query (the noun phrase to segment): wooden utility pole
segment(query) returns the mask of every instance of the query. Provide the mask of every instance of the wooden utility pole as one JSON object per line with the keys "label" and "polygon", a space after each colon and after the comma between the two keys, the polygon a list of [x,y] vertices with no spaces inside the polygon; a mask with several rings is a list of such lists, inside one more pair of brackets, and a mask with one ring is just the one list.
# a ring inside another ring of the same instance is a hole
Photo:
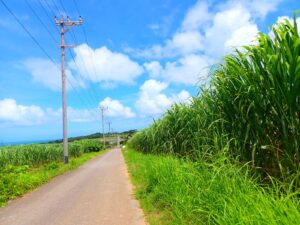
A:
{"label": "wooden utility pole", "polygon": [[104,126],[104,111],[108,109],[106,108],[108,107],[100,106],[102,121],[102,127],[103,141],[104,149],[106,144],[105,141]]}
{"label": "wooden utility pole", "polygon": [[83,21],[81,17],[80,16],[78,21],[71,21],[69,17],[65,20],[63,14],[59,20],[55,17],[55,25],[60,26],[61,40],[61,46],[60,44],[61,52],[61,62],[62,82],[62,96],[63,126],[63,131],[64,159],[64,163],[67,164],[68,162],[68,137],[67,116],[67,109],[66,104],[67,106],[66,97],[66,85],[65,62],[65,48],[75,47],[71,46],[65,45],[65,41],[64,37],[65,33],[71,29],[73,27],[77,25],[82,25]]}

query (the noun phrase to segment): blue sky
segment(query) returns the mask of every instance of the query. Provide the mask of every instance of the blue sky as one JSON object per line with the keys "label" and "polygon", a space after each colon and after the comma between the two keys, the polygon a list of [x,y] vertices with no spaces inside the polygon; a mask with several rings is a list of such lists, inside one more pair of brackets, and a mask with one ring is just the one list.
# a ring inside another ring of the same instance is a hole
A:
{"label": "blue sky", "polygon": [[80,13],[84,20],[83,27],[75,27],[65,35],[68,44],[76,44],[75,48],[67,50],[66,60],[69,135],[73,136],[93,133],[101,131],[101,123],[99,105],[109,108],[105,113],[106,122],[110,121],[115,131],[144,128],[174,103],[189,101],[190,97],[197,94],[197,85],[207,83],[207,69],[212,65],[219,62],[225,54],[230,53],[233,48],[248,44],[255,44],[255,37],[258,32],[268,33],[271,25],[278,21],[292,18],[294,11],[300,8],[300,2],[296,0],[229,0],[225,1],[209,0],[167,0],[163,1],[153,0],[126,0],[95,0],[75,1],[78,6],[78,12],[73,0],[29,0],[25,1],[13,0],[2,0],[13,12],[46,51],[55,64],[47,57],[0,2],[0,135],[0,142],[55,139],[62,137],[61,102],[60,49],[56,46],[60,38],[59,32],[54,24],[54,16],[67,15],[73,20],[77,20]]}

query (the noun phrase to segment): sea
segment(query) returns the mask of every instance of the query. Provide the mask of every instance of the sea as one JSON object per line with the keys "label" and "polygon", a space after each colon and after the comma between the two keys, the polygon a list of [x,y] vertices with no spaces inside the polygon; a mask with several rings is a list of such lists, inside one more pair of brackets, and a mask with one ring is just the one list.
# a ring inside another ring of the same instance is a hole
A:
{"label": "sea", "polygon": [[31,144],[46,143],[52,140],[35,140],[33,141],[24,141],[8,142],[0,142],[0,147],[3,146],[9,146],[22,145]]}

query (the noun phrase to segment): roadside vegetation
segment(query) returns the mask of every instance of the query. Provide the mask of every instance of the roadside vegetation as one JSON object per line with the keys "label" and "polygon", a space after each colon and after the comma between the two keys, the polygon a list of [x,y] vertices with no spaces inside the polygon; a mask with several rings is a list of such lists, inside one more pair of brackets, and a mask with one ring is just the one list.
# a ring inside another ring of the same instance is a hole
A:
{"label": "roadside vegetation", "polygon": [[75,169],[88,160],[103,153],[103,145],[99,143],[99,140],[83,140],[79,141],[76,141],[69,144],[69,153],[70,159],[69,164],[66,165],[62,163],[63,157],[63,148],[62,144],[38,144],[2,147],[0,149],[0,206],[5,206],[6,202],[34,189],[52,178],[69,170]]}
{"label": "roadside vegetation", "polygon": [[226,225],[233,224],[253,224],[257,225],[262,224],[268,225],[283,224],[299,224],[300,219],[299,202],[292,190],[283,194],[280,185],[276,184],[266,187],[262,187],[257,179],[251,176],[251,172],[247,166],[242,167],[226,162],[228,158],[219,156],[210,162],[201,161],[193,162],[189,160],[185,160],[172,156],[162,156],[150,154],[146,154],[130,149],[125,149],[124,154],[135,189],[136,196],[145,212],[149,223],[154,225],[179,224],[222,224]]}
{"label": "roadside vegetation", "polygon": [[[299,219],[299,206],[300,114],[300,39],[295,17],[294,22],[287,21],[273,26],[271,35],[259,34],[256,45],[246,46],[241,50],[236,50],[233,54],[226,56],[222,62],[211,69],[209,75],[209,83],[205,86],[199,87],[199,94],[191,100],[190,104],[176,104],[149,127],[135,134],[127,145],[144,153],[149,153],[175,156],[179,159],[162,156],[143,155],[136,153],[129,153],[128,157],[136,157],[146,164],[132,167],[132,174],[144,187],[144,198],[152,198],[151,202],[153,209],[159,206],[171,214],[173,224],[189,224],[198,222],[216,224],[296,224]],[[140,173],[144,174],[145,178],[139,177]]]}

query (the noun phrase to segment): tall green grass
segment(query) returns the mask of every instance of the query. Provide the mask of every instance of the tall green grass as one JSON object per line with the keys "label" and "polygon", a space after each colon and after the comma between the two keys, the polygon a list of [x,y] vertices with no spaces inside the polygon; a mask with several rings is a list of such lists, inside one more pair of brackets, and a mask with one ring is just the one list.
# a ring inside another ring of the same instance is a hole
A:
{"label": "tall green grass", "polygon": [[63,162],[53,162],[39,166],[31,167],[27,165],[17,166],[7,165],[0,170],[0,207],[4,207],[8,201],[16,198],[30,191],[47,182],[54,177],[58,175],[62,174],[67,171],[72,170],[77,168],[84,163],[89,160],[104,153],[106,151],[101,151],[99,152],[89,152],[80,156],[75,158],[71,158],[68,164],[64,164]]}
{"label": "tall green grass", "polygon": [[[33,144],[31,145],[25,145],[2,147],[0,149],[0,169],[8,165],[20,166],[23,165],[33,166],[37,166],[52,162],[57,162],[63,160],[63,144]],[[99,151],[103,149],[103,145],[97,140],[80,140],[82,141],[77,141],[69,143],[69,153],[70,157],[78,157],[85,153],[91,152],[95,152]]]}
{"label": "tall green grass", "polygon": [[64,172],[76,168],[86,161],[104,152],[103,150],[103,145],[97,140],[82,140],[69,143],[69,148],[70,164],[63,164],[63,144],[38,144],[2,147],[0,149],[0,207],[5,206],[7,201],[22,195],[27,192],[50,180],[51,178]]}
{"label": "tall green grass", "polygon": [[175,105],[165,113],[163,117],[155,122],[148,128],[136,134],[129,142],[130,146],[145,152],[164,153],[171,153],[183,157],[198,159],[204,159],[212,153],[216,154],[220,151],[226,150],[228,155],[246,162],[250,161],[252,166],[260,170],[262,174],[270,174],[274,176],[283,178],[297,172],[299,168],[300,130],[300,39],[295,17],[293,24],[286,20],[284,23],[273,25],[272,36],[265,34],[259,34],[256,45],[247,46],[224,58],[223,62],[213,68],[210,72],[210,81],[208,85],[200,88],[198,96],[193,98],[190,104],[183,104]]}
{"label": "tall green grass", "polygon": [[223,225],[248,224],[258,225],[299,224],[300,218],[299,201],[295,193],[289,192],[284,195],[280,193],[280,186],[275,183],[267,188],[262,188],[257,180],[250,176],[251,173],[247,166],[242,167],[238,167],[232,164],[226,163],[227,158],[223,156],[215,157],[215,161],[208,163],[203,161],[195,162],[184,160],[169,156],[161,156],[150,154],[145,154],[132,150],[126,149],[124,154],[133,182],[136,188],[135,193],[146,213],[148,221],[154,225],[165,224],[225,224]]}

